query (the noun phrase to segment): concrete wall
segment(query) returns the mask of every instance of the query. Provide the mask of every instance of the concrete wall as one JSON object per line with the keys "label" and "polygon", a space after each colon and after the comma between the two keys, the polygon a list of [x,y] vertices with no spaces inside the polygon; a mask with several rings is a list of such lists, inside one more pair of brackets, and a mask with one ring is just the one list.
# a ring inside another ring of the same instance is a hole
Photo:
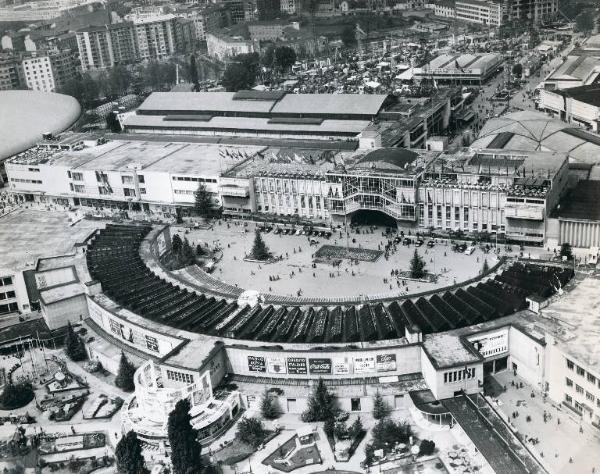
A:
{"label": "concrete wall", "polygon": [[517,328],[511,326],[509,333],[509,362],[508,367],[511,371],[513,363],[517,365],[517,374],[524,379],[530,384],[541,390],[544,390],[544,385],[545,347],[533,339],[527,336]]}
{"label": "concrete wall", "polygon": [[559,228],[558,245],[565,243],[570,243],[572,247],[587,248],[595,246],[600,246],[600,222],[596,221],[590,221],[559,219]]}
{"label": "concrete wall", "polygon": [[271,350],[246,347],[227,347],[227,353],[230,372],[241,375],[293,379],[317,378],[321,376],[328,379],[338,379],[376,377],[417,373],[421,371],[421,364],[420,347],[416,345],[409,345],[392,348],[366,348],[354,350],[322,351],[296,351],[275,349]]}
{"label": "concrete wall", "polygon": [[68,322],[74,323],[78,323],[89,316],[88,307],[85,295],[80,295],[75,297],[63,300],[47,305],[41,302],[41,308],[44,319],[48,325],[49,329],[54,330],[66,326]]}

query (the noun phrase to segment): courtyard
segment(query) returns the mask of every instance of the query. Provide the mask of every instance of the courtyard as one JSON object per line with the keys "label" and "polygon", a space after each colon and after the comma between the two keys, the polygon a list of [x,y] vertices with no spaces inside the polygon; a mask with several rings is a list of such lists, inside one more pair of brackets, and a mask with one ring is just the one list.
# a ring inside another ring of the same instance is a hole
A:
{"label": "courtyard", "polygon": [[[499,261],[493,251],[487,253],[478,246],[471,255],[454,252],[448,239],[424,239],[424,244],[418,247],[397,242],[392,245],[386,258],[385,247],[396,235],[386,236],[384,227],[361,226],[358,233],[351,231],[347,236],[342,229],[336,229],[330,238],[301,235],[283,235],[263,231],[262,237],[276,260],[269,263],[261,263],[243,260],[251,251],[254,240],[255,223],[216,221],[211,229],[185,229],[181,227],[173,227],[172,232],[187,237],[192,245],[205,244],[212,248],[219,246],[222,250],[222,258],[216,265],[213,276],[225,282],[247,289],[279,295],[313,297],[333,296],[337,297],[402,295],[426,291],[451,285],[478,276],[482,270],[485,259],[490,268]],[[437,277],[435,282],[417,281],[395,275],[391,272],[408,272],[415,247],[425,262],[427,272]],[[343,258],[346,247],[350,247],[350,255],[357,255],[352,259]],[[331,254],[331,264],[320,257],[325,253]],[[434,241],[431,248],[427,244],[430,240]]]}

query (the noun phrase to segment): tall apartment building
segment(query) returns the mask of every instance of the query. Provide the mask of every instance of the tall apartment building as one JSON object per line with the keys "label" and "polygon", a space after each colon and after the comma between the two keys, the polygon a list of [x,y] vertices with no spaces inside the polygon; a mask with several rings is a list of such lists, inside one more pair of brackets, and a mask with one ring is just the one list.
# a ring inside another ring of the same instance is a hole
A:
{"label": "tall apartment building", "polygon": [[110,25],[108,26],[110,40],[112,48],[114,62],[117,64],[127,64],[135,62],[138,56],[137,49],[137,40],[132,27],[132,23],[127,22]]}
{"label": "tall apartment building", "polygon": [[21,84],[20,63],[18,58],[11,54],[0,54],[0,90],[9,90],[18,89]]}
{"label": "tall apartment building", "polygon": [[473,23],[496,27],[502,26],[503,22],[504,14],[503,14],[505,6],[500,2],[481,0],[457,0],[455,3],[455,14],[457,19]]}
{"label": "tall apartment building", "polygon": [[506,4],[507,20],[512,21],[518,21],[536,24],[547,18],[552,18],[558,14],[558,0],[505,0]]}
{"label": "tall apartment building", "polygon": [[172,55],[176,52],[176,18],[173,14],[135,19],[134,20],[134,31],[136,39],[138,58],[140,60],[160,60],[165,59]]}
{"label": "tall apartment building", "polygon": [[222,13],[221,9],[212,7],[199,10],[194,10],[187,15],[187,18],[192,21],[194,27],[196,40],[199,41],[206,41],[206,34],[210,32],[215,31],[223,26],[222,23]]}
{"label": "tall apartment building", "polygon": [[111,67],[115,65],[111,36],[108,27],[88,27],[81,30],[76,33],[80,60],[83,71],[91,69],[103,69]]}
{"label": "tall apartment building", "polygon": [[58,51],[38,52],[26,57],[22,61],[22,72],[25,86],[29,89],[47,92],[54,92],[59,90],[70,80],[77,76],[77,63],[72,51]]}

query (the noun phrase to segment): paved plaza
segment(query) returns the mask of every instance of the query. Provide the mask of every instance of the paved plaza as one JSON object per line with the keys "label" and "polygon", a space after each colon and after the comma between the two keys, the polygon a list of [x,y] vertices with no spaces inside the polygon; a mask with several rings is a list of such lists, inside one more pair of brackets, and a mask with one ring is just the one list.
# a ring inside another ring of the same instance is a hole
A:
{"label": "paved plaza", "polygon": [[[597,446],[600,441],[600,432],[592,426],[580,423],[577,416],[566,408],[559,406],[544,399],[539,391],[529,385],[519,376],[514,376],[510,370],[494,376],[501,385],[505,385],[507,390],[498,397],[499,403],[495,408],[506,416],[510,416],[514,411],[519,413],[517,418],[511,418],[511,423],[524,437],[540,440],[537,444],[527,443],[528,447],[551,473],[577,474],[600,472],[600,451]],[[517,383],[523,383],[523,389],[510,385],[513,380]],[[551,416],[544,423],[544,412]],[[527,416],[531,416],[531,421],[527,421]],[[535,396],[531,397],[532,392]]]}
{"label": "paved plaza", "polygon": [[[388,240],[384,235],[385,228],[376,226],[370,234],[371,227],[362,226],[359,234],[351,232],[347,239],[342,230],[337,229],[329,240],[318,236],[318,244],[311,246],[309,240],[315,237],[263,233],[263,238],[274,256],[283,256],[281,261],[265,264],[244,261],[244,257],[250,253],[253,244],[255,224],[250,222],[246,226],[238,222],[219,222],[211,230],[192,230],[186,236],[192,244],[207,243],[212,247],[218,244],[223,248],[223,257],[212,275],[226,282],[236,284],[243,288],[282,295],[296,296],[301,289],[301,296],[334,296],[338,297],[364,295],[399,295],[424,291],[446,286],[475,277],[481,272],[485,258],[491,268],[497,261],[497,257],[491,252],[486,254],[479,247],[470,255],[454,252],[448,241],[439,239],[432,249],[424,245],[418,248],[418,252],[424,259],[427,266],[426,270],[439,276],[436,283],[405,280],[390,276],[393,270],[408,271],[415,246],[405,246],[399,242],[387,260],[384,255],[372,262],[365,261],[353,262],[344,259],[339,267],[319,262],[313,269],[313,254],[324,245],[335,245],[383,251]],[[182,228],[178,228],[180,235],[184,236]]]}

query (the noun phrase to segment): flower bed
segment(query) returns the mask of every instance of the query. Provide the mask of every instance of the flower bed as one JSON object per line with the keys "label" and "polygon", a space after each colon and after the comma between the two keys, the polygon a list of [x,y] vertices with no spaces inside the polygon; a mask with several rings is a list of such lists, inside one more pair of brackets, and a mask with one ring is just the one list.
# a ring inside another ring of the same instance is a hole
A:
{"label": "flower bed", "polygon": [[104,447],[106,443],[106,438],[104,433],[98,432],[92,432],[79,435],[76,434],[63,436],[56,434],[47,434],[40,438],[39,452],[42,454],[48,454],[78,450],[98,448]]}
{"label": "flower bed", "polygon": [[315,260],[325,261],[330,260],[348,259],[373,262],[377,260],[384,252],[378,250],[358,248],[329,245],[323,245],[315,252],[314,256]]}

